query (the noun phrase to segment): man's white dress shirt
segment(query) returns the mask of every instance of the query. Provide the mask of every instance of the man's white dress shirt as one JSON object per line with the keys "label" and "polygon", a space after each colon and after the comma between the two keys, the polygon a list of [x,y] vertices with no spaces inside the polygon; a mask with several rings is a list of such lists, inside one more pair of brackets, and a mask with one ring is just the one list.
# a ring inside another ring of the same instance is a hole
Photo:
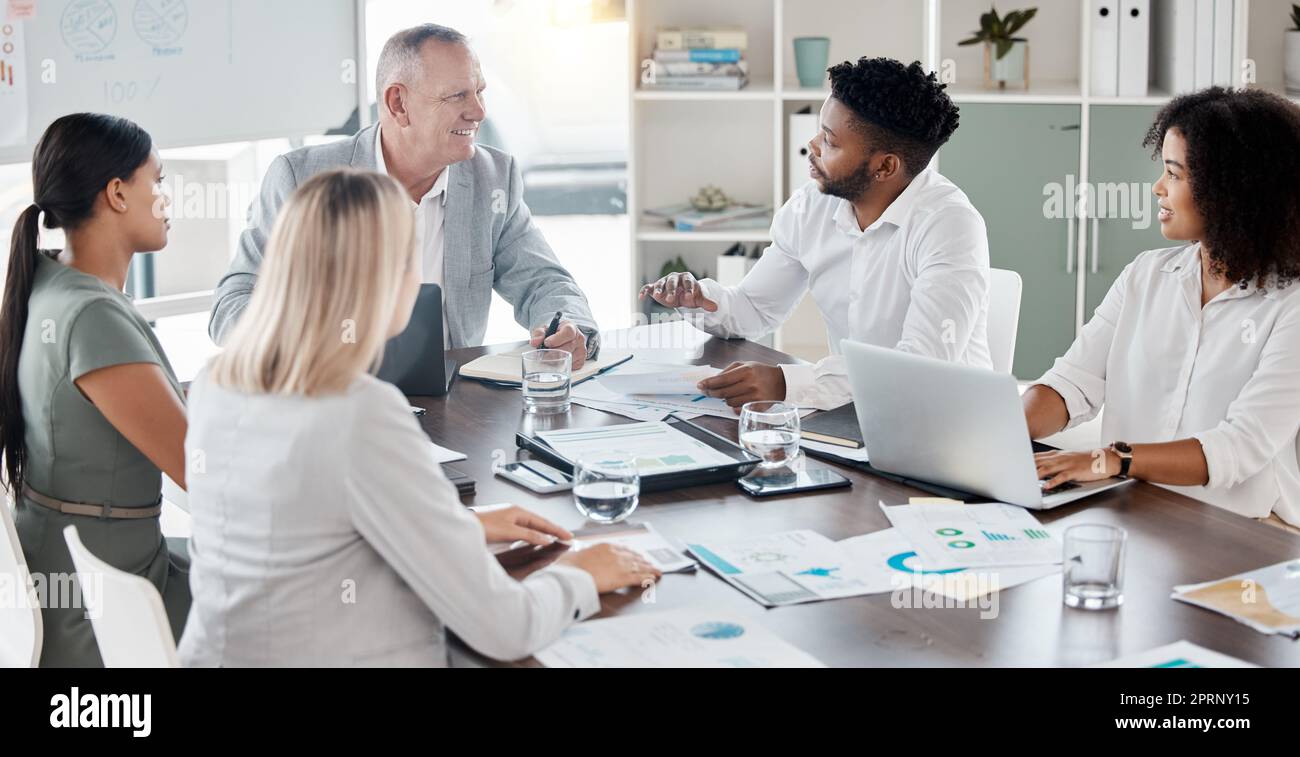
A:
{"label": "man's white dress shirt", "polygon": [[682,307],[681,311],[696,327],[718,336],[758,338],[778,329],[809,290],[827,325],[831,356],[813,365],[783,365],[787,402],[829,410],[853,399],[839,341],[846,339],[991,369],[987,335],[989,264],[987,234],[983,219],[961,190],[933,169],[925,169],[865,230],[859,227],[851,202],[823,194],[813,181],[798,190],[775,215],[771,228],[772,244],[738,286],[726,287],[708,278],[700,282],[703,294],[719,306],[716,313]]}
{"label": "man's white dress shirt", "polygon": [[[417,202],[411,201],[415,219],[415,238],[421,266],[421,279],[424,284],[432,283],[444,287],[444,241],[446,192],[450,170],[444,168],[428,192]],[[375,160],[379,171],[390,176],[383,153],[382,129],[377,129],[375,144]],[[450,344],[449,328],[444,308],[443,319],[444,345]]]}

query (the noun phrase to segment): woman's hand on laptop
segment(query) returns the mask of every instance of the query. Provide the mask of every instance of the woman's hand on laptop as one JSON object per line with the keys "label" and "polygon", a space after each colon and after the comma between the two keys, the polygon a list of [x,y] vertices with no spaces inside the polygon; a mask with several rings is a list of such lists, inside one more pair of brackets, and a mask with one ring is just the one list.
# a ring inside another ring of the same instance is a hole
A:
{"label": "woman's hand on laptop", "polygon": [[573,534],[560,526],[538,515],[518,506],[475,513],[484,528],[486,543],[523,541],[538,546],[547,546],[558,540],[567,541],[573,539]]}
{"label": "woman's hand on laptop", "polygon": [[734,362],[721,372],[698,383],[698,388],[708,396],[723,399],[739,414],[742,405],[748,402],[759,401],[784,401],[786,394],[784,373],[779,366],[769,365],[756,362]]}
{"label": "woman's hand on laptop", "polygon": [[555,334],[543,340],[547,327],[546,325],[533,328],[530,334],[530,345],[535,348],[559,349],[571,353],[571,370],[576,371],[584,365],[587,354],[587,347],[586,338],[582,331],[572,321],[562,320]]}
{"label": "woman's hand on laptop", "polygon": [[700,308],[708,312],[716,312],[719,306],[704,295],[703,291],[695,277],[688,272],[670,274],[651,284],[645,285],[639,292],[638,298],[642,300],[649,296],[662,305],[669,307]]}
{"label": "woman's hand on laptop", "polygon": [[1053,451],[1041,452],[1034,455],[1038,478],[1046,481],[1044,489],[1052,489],[1069,482],[1087,482],[1100,480],[1120,475],[1120,461],[1117,455],[1108,448],[1081,452]]}

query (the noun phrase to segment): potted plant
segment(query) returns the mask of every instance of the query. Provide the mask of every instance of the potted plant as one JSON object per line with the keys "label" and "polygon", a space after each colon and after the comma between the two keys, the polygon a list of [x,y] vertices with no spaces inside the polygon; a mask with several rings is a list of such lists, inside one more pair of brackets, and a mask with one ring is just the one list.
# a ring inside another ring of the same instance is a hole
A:
{"label": "potted plant", "polygon": [[991,87],[993,82],[997,82],[998,88],[1004,89],[1009,81],[1022,81],[1027,90],[1029,85],[1029,55],[1027,39],[1015,36],[1036,14],[1038,8],[1030,8],[1012,11],[1000,17],[995,7],[980,16],[980,29],[972,33],[971,37],[958,43],[963,46],[984,43],[984,81],[986,87]]}
{"label": "potted plant", "polygon": [[1286,32],[1285,47],[1285,83],[1288,94],[1300,95],[1300,5],[1292,4],[1291,19],[1294,27]]}

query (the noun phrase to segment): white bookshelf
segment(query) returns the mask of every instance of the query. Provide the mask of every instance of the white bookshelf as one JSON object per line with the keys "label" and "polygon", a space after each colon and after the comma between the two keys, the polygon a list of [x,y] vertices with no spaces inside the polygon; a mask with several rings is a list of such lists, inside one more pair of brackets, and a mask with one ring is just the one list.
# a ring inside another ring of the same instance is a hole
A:
{"label": "white bookshelf", "polygon": [[[654,278],[665,261],[680,255],[693,270],[713,273],[714,257],[732,242],[761,243],[769,238],[765,230],[681,233],[643,219],[643,209],[682,201],[704,184],[717,184],[737,200],[781,205],[788,198],[787,143],[806,136],[787,134],[787,115],[807,105],[816,110],[829,93],[828,87],[804,88],[796,80],[792,39],[799,36],[828,36],[831,40],[830,63],[877,55],[920,62],[942,74],[944,64],[957,74],[947,90],[956,103],[1077,105],[1081,112],[1078,182],[1088,182],[1089,109],[1095,106],[1163,104],[1170,96],[1153,88],[1143,97],[1099,97],[1089,94],[1090,16],[1094,0],[1024,0],[996,4],[1002,12],[1035,5],[1040,11],[1023,31],[1031,49],[1029,89],[986,90],[982,87],[982,48],[956,44],[978,26],[979,15],[995,3],[990,0],[709,0],[628,0],[630,94],[628,189],[631,236],[633,289]],[[744,26],[749,36],[750,85],[739,92],[679,92],[639,89],[642,62],[651,56],[658,26]],[[1233,57],[1255,62],[1259,87],[1284,94],[1282,32],[1291,0],[1238,0]],[[821,319],[807,301],[776,337],[776,345],[812,359],[826,352]],[[1085,266],[1079,264],[1075,319],[1076,330],[1085,322]],[[1078,261],[1087,259],[1089,226],[1080,219],[1075,242]]]}

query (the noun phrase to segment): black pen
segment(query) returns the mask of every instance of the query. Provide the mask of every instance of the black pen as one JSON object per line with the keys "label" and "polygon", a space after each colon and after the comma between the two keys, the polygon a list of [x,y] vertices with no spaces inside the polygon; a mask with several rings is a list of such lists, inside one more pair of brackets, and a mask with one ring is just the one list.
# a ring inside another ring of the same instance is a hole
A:
{"label": "black pen", "polygon": [[557,311],[551,322],[546,330],[539,346],[545,347],[545,341],[557,332],[562,318],[562,311]]}

